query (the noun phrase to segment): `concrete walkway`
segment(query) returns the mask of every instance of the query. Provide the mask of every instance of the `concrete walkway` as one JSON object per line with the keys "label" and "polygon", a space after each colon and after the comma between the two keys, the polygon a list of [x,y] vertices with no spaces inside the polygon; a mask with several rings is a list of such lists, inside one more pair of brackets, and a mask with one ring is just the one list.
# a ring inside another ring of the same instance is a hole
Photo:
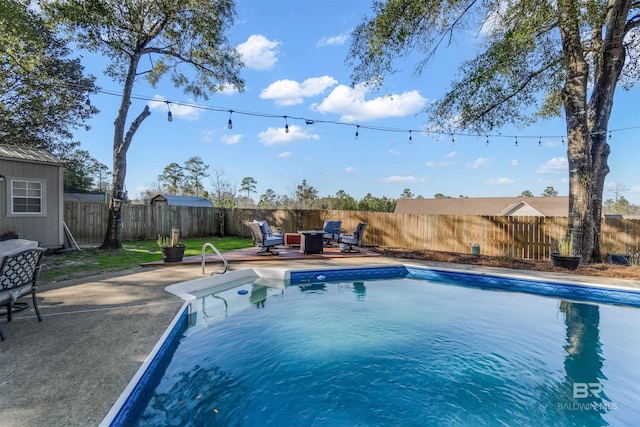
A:
{"label": "concrete walkway", "polygon": [[[202,277],[200,265],[179,265],[166,268],[146,268],[41,286],[38,293],[43,322],[38,322],[32,308],[16,314],[12,323],[8,324],[4,315],[0,321],[8,340],[0,343],[0,427],[49,426],[97,426],[109,410],[145,359],[184,302],[163,290],[171,284]],[[272,268],[305,269],[362,265],[415,264],[427,266],[464,268],[469,271],[500,272],[500,269],[449,265],[374,257],[364,258],[307,259],[260,262],[230,263],[230,269],[253,268]],[[603,284],[607,282],[628,288],[640,289],[640,282],[606,281],[602,279],[584,278],[586,282]],[[207,266],[207,273],[215,272],[219,265],[211,264]],[[576,281],[576,276],[570,276],[565,280]],[[537,278],[546,278],[544,274],[536,273]],[[502,270],[511,273],[517,273],[512,270]]]}

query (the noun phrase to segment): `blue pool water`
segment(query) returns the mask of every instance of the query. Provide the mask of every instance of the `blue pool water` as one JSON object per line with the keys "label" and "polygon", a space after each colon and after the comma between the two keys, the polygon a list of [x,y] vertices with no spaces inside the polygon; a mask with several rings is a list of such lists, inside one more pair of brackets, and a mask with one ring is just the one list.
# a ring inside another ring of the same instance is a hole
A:
{"label": "blue pool water", "polygon": [[[485,289],[497,287],[493,277],[439,275],[427,270],[415,270],[401,277],[373,278],[351,270],[333,282],[334,275],[316,272],[295,276],[287,287],[275,287],[258,281],[199,298],[196,324],[183,333],[164,372],[157,376],[157,384],[133,425],[140,426],[418,426],[489,425],[567,426],[638,425],[640,386],[640,308],[587,302],[524,293]],[[544,284],[542,294],[556,285]],[[468,286],[482,281],[483,288]]]}

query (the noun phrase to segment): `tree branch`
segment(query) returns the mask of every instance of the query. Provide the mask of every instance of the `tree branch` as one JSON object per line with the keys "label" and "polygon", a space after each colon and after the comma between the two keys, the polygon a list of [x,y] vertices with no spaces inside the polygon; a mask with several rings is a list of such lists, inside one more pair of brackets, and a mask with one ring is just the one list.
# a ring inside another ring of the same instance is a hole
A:
{"label": "tree branch", "polygon": [[143,111],[136,117],[131,124],[129,129],[126,134],[121,147],[121,150],[126,153],[129,147],[133,137],[135,133],[141,124],[147,117],[151,115],[151,113],[148,105],[146,105]]}

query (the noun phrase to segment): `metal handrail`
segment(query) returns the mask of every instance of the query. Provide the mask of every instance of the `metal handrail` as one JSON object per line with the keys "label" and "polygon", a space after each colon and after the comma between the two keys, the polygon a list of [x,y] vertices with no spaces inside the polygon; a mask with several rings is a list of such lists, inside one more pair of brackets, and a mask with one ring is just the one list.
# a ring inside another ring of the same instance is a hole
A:
{"label": "metal handrail", "polygon": [[226,272],[228,268],[228,263],[226,259],[216,247],[211,243],[208,242],[203,245],[202,250],[202,259],[201,263],[202,269],[202,273],[204,276],[205,272],[205,253],[206,247],[211,247],[216,254],[223,260],[224,265],[224,269],[221,274],[227,273]]}

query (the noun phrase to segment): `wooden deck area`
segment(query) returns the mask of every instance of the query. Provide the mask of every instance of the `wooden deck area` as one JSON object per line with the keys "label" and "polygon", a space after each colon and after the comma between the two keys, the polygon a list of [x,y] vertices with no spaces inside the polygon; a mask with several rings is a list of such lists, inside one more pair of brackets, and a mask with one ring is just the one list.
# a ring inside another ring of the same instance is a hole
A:
{"label": "wooden deck area", "polygon": [[[323,247],[323,254],[306,254],[300,251],[299,247],[291,247],[283,246],[275,249],[278,255],[269,254],[263,255],[258,255],[256,247],[235,250],[223,252],[223,256],[230,262],[241,262],[299,260],[317,260],[335,258],[381,257],[381,255],[365,248],[359,248],[360,252],[341,252],[339,247]],[[202,261],[201,255],[185,257],[182,262],[176,262],[166,263],[162,261],[151,262],[142,264],[143,267],[152,267],[171,266],[195,264],[200,264]],[[206,263],[217,262],[223,262],[218,256],[209,250],[205,256]]]}

